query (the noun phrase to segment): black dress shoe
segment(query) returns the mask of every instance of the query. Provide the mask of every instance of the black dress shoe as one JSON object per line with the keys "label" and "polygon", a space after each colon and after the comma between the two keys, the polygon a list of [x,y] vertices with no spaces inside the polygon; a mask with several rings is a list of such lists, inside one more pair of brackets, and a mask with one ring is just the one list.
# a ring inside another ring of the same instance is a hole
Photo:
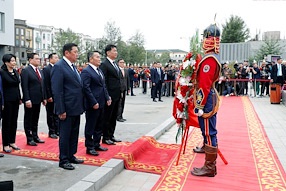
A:
{"label": "black dress shoe", "polygon": [[115,145],[115,143],[111,140],[103,140],[102,143],[109,145]]}
{"label": "black dress shoe", "polygon": [[11,153],[13,151],[10,149],[5,149],[5,147],[3,147],[3,151],[6,153]]}
{"label": "black dress shoe", "polygon": [[34,141],[30,141],[26,143],[29,145],[32,146],[37,146],[37,143]]}
{"label": "black dress shoe", "polygon": [[130,95],[133,96],[137,96],[134,94]]}
{"label": "black dress shoe", "polygon": [[4,157],[4,154],[0,153],[0,157]]}
{"label": "black dress shoe", "polygon": [[123,121],[126,121],[126,119],[122,118]]}
{"label": "black dress shoe", "polygon": [[50,134],[49,137],[53,139],[57,139],[59,137],[55,134]]}
{"label": "black dress shoe", "polygon": [[9,146],[15,150],[20,150],[20,148],[16,146],[14,146],[10,144]]}
{"label": "black dress shoe", "polygon": [[92,149],[93,150],[86,150],[86,154],[93,155],[94,156],[98,156],[99,154],[96,150]]}
{"label": "black dress shoe", "polygon": [[71,160],[70,163],[76,164],[80,164],[84,163],[84,160],[75,158],[76,159]]}
{"label": "black dress shoe", "polygon": [[117,119],[118,122],[124,122],[124,120],[122,119]]}
{"label": "black dress shoe", "polygon": [[107,151],[109,149],[104,147],[98,146],[100,147],[95,148],[95,151]]}
{"label": "black dress shoe", "polygon": [[111,137],[111,141],[116,142],[123,142],[119,139],[117,139],[113,137],[112,139]]}
{"label": "black dress shoe", "polygon": [[159,100],[159,102],[163,102],[163,100]]}
{"label": "black dress shoe", "polygon": [[40,143],[45,143],[45,141],[38,138],[37,138],[33,140],[35,141],[33,142]]}
{"label": "black dress shoe", "polygon": [[67,170],[74,170],[75,168],[72,164],[68,163],[64,163],[66,164],[60,164],[59,167],[60,167]]}

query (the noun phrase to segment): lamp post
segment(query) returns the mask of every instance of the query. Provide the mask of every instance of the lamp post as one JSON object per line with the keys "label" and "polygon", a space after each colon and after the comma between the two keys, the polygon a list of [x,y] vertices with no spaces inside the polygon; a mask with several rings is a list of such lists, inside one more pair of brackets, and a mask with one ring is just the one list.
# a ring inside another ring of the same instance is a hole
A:
{"label": "lamp post", "polygon": [[145,60],[145,64],[147,64],[147,53],[148,53],[146,49],[145,52],[146,50]]}

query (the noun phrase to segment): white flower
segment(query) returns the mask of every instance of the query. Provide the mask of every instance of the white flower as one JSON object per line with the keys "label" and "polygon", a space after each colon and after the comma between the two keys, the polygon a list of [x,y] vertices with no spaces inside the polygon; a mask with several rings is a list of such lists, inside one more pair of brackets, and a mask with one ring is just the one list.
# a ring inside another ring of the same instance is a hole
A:
{"label": "white flower", "polygon": [[183,86],[183,85],[187,85],[188,83],[187,79],[183,77],[180,77],[179,82],[179,84]]}
{"label": "white flower", "polygon": [[184,62],[183,63],[183,69],[185,69],[191,64],[189,60],[188,60]]}

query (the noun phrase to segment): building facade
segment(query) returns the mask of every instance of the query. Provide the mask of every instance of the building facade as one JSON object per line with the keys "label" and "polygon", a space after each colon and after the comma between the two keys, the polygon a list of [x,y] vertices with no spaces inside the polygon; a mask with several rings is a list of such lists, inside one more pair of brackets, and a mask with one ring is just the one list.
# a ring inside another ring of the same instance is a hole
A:
{"label": "building facade", "polygon": [[14,44],[14,0],[1,0],[0,3],[0,59],[0,66],[2,62],[2,56],[7,53],[14,53],[14,48],[13,50]]}

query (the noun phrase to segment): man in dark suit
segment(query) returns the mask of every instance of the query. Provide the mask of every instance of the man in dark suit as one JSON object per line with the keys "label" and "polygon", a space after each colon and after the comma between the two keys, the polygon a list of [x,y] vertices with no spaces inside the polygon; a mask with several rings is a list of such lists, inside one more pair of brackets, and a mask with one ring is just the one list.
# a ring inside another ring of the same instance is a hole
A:
{"label": "man in dark suit", "polygon": [[80,122],[80,115],[84,112],[83,99],[83,88],[80,76],[75,67],[74,64],[77,60],[78,56],[78,49],[76,44],[72,43],[68,43],[63,46],[63,59],[61,59],[56,63],[52,69],[51,74],[51,83],[53,98],[55,109],[55,113],[59,118],[59,153],[60,151],[59,158],[59,167],[69,170],[73,170],[76,168],[70,163],[79,164],[85,161],[76,158],[75,155],[77,151],[79,130]]}
{"label": "man in dark suit", "polygon": [[110,97],[112,101],[110,106],[105,105],[104,117],[105,125],[104,123],[103,136],[103,140],[102,142],[109,145],[114,145],[116,141],[117,142],[121,142],[121,140],[115,138],[114,135],[116,124],[117,115],[120,97],[121,96],[120,83],[120,71],[118,65],[114,62],[117,57],[117,47],[114,45],[110,44],[105,47],[105,49],[106,59],[104,60],[100,66],[100,68],[103,72],[105,77],[106,86]]}
{"label": "man in dark suit", "polygon": [[160,102],[164,102],[161,99],[161,94],[162,84],[164,80],[164,77],[162,69],[160,67],[160,63],[156,63],[156,61],[153,65],[153,68],[151,70],[151,77],[152,87],[151,92],[153,100],[153,102],[157,102],[155,98],[157,98],[158,97]]}
{"label": "man in dark suit", "polygon": [[133,90],[135,78],[134,76],[136,73],[133,67],[133,64],[129,64],[128,72],[129,76],[129,81],[130,81],[129,85],[131,93],[131,96],[136,96],[133,92]]}
{"label": "man in dark suit", "polygon": [[49,137],[55,139],[59,138],[58,137],[58,126],[59,120],[57,115],[55,114],[54,113],[54,104],[52,95],[51,84],[51,79],[50,75],[52,68],[54,65],[59,59],[57,54],[55,53],[51,53],[48,57],[49,61],[49,65],[43,68],[44,79],[44,83],[45,85],[47,98],[46,111],[47,122],[49,130]]}
{"label": "man in dark suit", "polygon": [[123,118],[124,104],[125,106],[126,91],[129,91],[129,86],[130,88],[129,82],[130,84],[128,69],[124,68],[125,61],[123,60],[125,59],[119,59],[118,62],[119,67],[121,72],[120,75],[120,83],[121,95],[119,103],[117,118],[117,121],[122,122],[126,121],[127,120]]}
{"label": "man in dark suit", "polygon": [[282,58],[278,58],[276,64],[272,66],[271,75],[271,82],[273,83],[277,83],[281,85],[281,86],[285,83],[286,75],[286,70],[285,65],[282,64],[283,60]]}
{"label": "man in dark suit", "polygon": [[28,56],[29,65],[24,68],[21,73],[21,83],[23,96],[24,110],[24,127],[27,140],[27,144],[31,146],[37,146],[37,143],[43,143],[46,141],[41,140],[38,136],[38,125],[41,103],[46,106],[46,98],[44,84],[44,77],[42,73],[38,68],[40,64],[40,59],[38,53],[29,53]]}
{"label": "man in dark suit", "polygon": [[85,145],[87,149],[85,153],[92,155],[97,156],[100,154],[96,151],[107,151],[108,149],[100,146],[101,137],[104,124],[104,107],[107,103],[108,107],[111,103],[111,100],[108,94],[104,80],[104,76],[102,72],[99,68],[101,60],[100,52],[96,51],[92,51],[94,52],[89,52],[87,56],[89,64],[86,68],[82,70],[81,76],[83,84],[85,99],[86,116],[85,133]]}

